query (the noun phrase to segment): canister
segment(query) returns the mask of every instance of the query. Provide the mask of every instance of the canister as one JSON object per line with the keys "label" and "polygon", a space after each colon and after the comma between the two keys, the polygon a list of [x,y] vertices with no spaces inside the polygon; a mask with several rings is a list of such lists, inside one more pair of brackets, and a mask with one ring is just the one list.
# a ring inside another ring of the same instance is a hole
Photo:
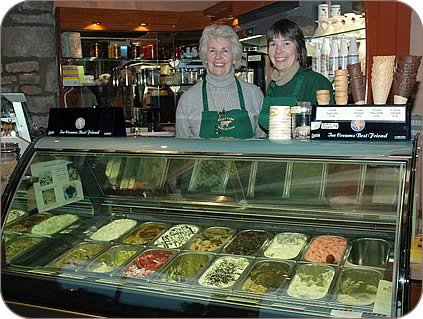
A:
{"label": "canister", "polygon": [[147,59],[157,58],[157,52],[156,45],[154,44],[150,44],[143,47],[144,58]]}
{"label": "canister", "polygon": [[291,108],[292,132],[292,137],[295,139],[310,139],[311,121],[311,114],[312,108],[310,102],[299,101],[296,106]]}
{"label": "canister", "polygon": [[92,45],[91,45],[89,53],[91,58],[92,57],[98,58],[102,57],[102,51],[101,44],[97,42]]}
{"label": "canister", "polygon": [[324,20],[329,18],[329,5],[327,4],[320,4],[318,7],[318,20]]}
{"label": "canister", "polygon": [[121,58],[121,48],[119,44],[115,43],[111,43],[109,46],[109,58],[114,58],[116,59]]}
{"label": "canister", "polygon": [[339,4],[334,4],[330,6],[330,17],[333,18],[341,15],[341,8]]}
{"label": "canister", "polygon": [[132,43],[130,47],[129,53],[129,57],[132,58],[140,58],[142,53],[141,52],[141,47],[140,43]]}

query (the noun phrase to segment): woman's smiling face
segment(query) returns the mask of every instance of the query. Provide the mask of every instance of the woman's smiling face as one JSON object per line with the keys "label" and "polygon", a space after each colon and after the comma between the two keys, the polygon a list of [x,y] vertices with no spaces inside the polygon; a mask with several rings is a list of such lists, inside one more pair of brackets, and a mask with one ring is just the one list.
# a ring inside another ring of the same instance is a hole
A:
{"label": "woman's smiling face", "polygon": [[231,48],[231,43],[229,39],[225,37],[212,37],[208,40],[207,49],[207,64],[208,70],[212,75],[219,76],[223,76],[229,73],[233,64],[233,56]]}
{"label": "woman's smiling face", "polygon": [[269,57],[274,67],[279,70],[285,70],[292,66],[297,59],[298,56],[296,47],[294,42],[290,40],[284,38],[278,37],[269,42],[269,46],[268,51]]}

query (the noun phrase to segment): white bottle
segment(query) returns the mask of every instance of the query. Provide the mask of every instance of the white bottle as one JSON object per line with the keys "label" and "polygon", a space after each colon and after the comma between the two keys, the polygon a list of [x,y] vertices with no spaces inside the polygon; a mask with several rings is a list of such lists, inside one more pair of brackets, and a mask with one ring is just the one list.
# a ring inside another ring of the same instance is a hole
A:
{"label": "white bottle", "polygon": [[314,49],[312,59],[312,70],[318,73],[322,72],[321,71],[321,44],[320,42],[316,42],[314,45]]}
{"label": "white bottle", "polygon": [[350,40],[349,48],[348,53],[348,64],[354,64],[359,62],[358,50],[357,46],[357,42],[355,37],[351,37]]}
{"label": "white bottle", "polygon": [[366,40],[360,40],[359,43],[359,47],[358,52],[359,60],[361,64],[361,68],[362,72],[365,72],[366,64]]}
{"label": "white bottle", "polygon": [[329,68],[328,77],[331,82],[332,82],[335,74],[335,72],[338,68],[338,45],[337,40],[338,39],[334,38],[332,40],[330,52],[329,61]]}
{"label": "white bottle", "polygon": [[348,59],[348,51],[347,40],[344,38],[342,38],[340,44],[340,46],[338,54],[338,68],[341,69],[347,69]]}
{"label": "white bottle", "polygon": [[326,77],[328,77],[329,73],[329,58],[331,49],[330,46],[329,39],[327,38],[326,37],[323,41],[323,45],[321,51],[320,62],[321,60],[321,66],[320,64],[321,69],[320,73]]}

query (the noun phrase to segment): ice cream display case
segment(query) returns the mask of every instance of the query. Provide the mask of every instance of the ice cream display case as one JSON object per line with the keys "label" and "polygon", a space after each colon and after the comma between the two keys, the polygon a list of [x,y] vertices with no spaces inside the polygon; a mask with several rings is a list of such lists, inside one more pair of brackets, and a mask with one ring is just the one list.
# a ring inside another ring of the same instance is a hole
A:
{"label": "ice cream display case", "polygon": [[410,247],[418,154],[418,140],[388,142],[298,141],[273,142],[265,140],[143,138],[139,137],[105,138],[43,137],[27,149],[2,197],[2,247],[2,296],[11,309],[44,309],[76,312],[80,314],[120,317],[158,316],[203,317],[398,317],[410,312]]}

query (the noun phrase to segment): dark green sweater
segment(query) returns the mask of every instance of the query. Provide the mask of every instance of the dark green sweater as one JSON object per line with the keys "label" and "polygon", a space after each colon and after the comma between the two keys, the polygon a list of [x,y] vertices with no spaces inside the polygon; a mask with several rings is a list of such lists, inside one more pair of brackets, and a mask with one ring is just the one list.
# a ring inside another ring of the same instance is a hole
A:
{"label": "dark green sweater", "polygon": [[[299,91],[297,97],[297,101],[310,101],[312,105],[317,105],[316,96],[316,90],[330,90],[330,104],[334,103],[333,89],[332,85],[328,79],[319,73],[315,72],[311,70],[304,70],[304,78],[302,86]],[[291,97],[297,83],[299,74],[301,68],[289,82],[282,86],[275,86],[272,93],[271,97]],[[269,117],[268,117],[270,106],[265,104],[262,109],[259,116],[259,123],[261,127],[268,131]]]}

